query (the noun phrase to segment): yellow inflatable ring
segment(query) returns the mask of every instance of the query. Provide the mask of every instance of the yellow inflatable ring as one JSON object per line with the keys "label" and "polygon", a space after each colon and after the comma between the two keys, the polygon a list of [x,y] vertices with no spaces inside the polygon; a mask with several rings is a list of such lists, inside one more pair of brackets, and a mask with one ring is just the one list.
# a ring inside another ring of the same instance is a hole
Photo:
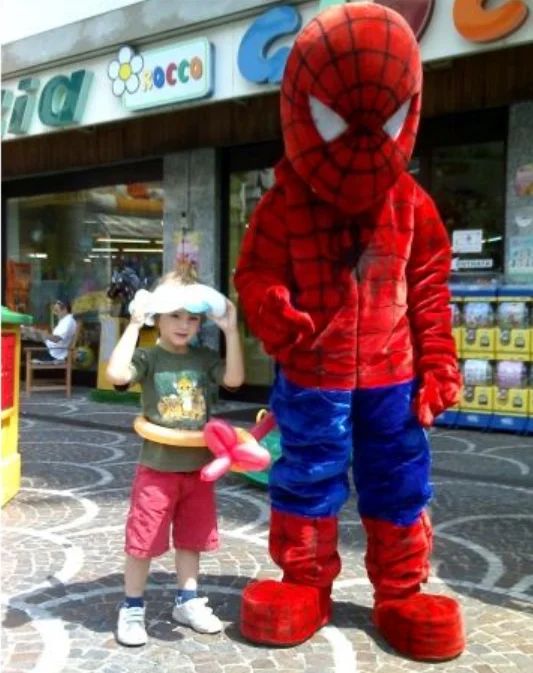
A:
{"label": "yellow inflatable ring", "polygon": [[[137,434],[144,439],[171,447],[202,448],[207,448],[203,432],[173,429],[157,425],[152,423],[142,416],[137,416],[134,422],[134,429]],[[242,428],[235,427],[235,430],[241,442],[251,441],[256,442],[255,438],[247,431]]]}

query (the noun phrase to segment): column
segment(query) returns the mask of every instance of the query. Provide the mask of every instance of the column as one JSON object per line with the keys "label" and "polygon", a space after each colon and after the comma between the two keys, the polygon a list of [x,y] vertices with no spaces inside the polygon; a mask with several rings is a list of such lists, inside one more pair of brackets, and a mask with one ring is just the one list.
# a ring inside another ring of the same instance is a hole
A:
{"label": "column", "polygon": [[[165,273],[172,270],[175,265],[178,248],[181,244],[183,226],[187,226],[187,238],[192,247],[191,252],[197,255],[199,276],[201,281],[216,288],[220,288],[220,208],[219,187],[216,150],[212,148],[206,148],[168,155],[164,158],[164,176],[163,180],[165,197],[164,224],[164,248],[163,267]],[[214,348],[218,348],[218,329],[208,326],[203,332],[204,342]]]}

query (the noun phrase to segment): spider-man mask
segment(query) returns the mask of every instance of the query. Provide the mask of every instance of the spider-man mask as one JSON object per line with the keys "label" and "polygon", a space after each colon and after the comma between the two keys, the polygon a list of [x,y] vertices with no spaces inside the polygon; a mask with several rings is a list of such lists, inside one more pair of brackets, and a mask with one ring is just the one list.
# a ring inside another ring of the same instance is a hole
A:
{"label": "spider-man mask", "polygon": [[377,4],[356,3],[334,6],[314,18],[298,36],[287,61],[281,92],[281,113],[286,155],[297,173],[323,199],[345,212],[356,213],[366,210],[384,198],[387,192],[407,167],[413,150],[420,116],[422,71],[419,49],[414,34],[406,22],[398,13]]}

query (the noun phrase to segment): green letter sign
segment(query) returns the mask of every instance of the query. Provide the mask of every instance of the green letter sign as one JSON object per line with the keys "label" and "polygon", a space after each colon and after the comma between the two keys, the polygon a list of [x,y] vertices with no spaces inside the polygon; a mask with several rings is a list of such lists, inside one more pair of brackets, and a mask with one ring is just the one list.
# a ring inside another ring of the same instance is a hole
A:
{"label": "green letter sign", "polygon": [[60,75],[53,78],[47,83],[42,92],[39,102],[39,117],[43,125],[55,127],[79,123],[82,118],[86,105],[93,74],[85,70],[80,70],[72,73],[71,77]]}
{"label": "green letter sign", "polygon": [[13,92],[7,89],[2,89],[1,94],[1,115],[2,119],[1,124],[1,133],[3,138],[5,133],[7,125],[7,118],[12,106],[14,97]]}
{"label": "green letter sign", "polygon": [[14,105],[8,129],[9,133],[16,135],[23,135],[28,133],[30,126],[36,103],[36,98],[35,94],[39,88],[40,84],[39,79],[29,77],[21,80],[18,85],[18,90],[28,93],[17,98]]}

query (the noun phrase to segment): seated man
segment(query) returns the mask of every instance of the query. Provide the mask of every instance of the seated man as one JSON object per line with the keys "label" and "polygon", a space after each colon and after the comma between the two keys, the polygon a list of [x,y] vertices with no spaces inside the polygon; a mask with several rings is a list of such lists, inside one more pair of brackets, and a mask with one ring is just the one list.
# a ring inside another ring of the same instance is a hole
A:
{"label": "seated man", "polygon": [[39,358],[34,361],[41,362],[45,362],[64,361],[67,357],[68,351],[72,344],[75,336],[77,327],[76,322],[71,312],[71,307],[69,301],[56,300],[53,305],[52,309],[54,314],[58,317],[58,323],[51,334],[44,330],[32,330],[32,332],[36,332],[46,345],[48,349],[48,353],[41,354]]}

